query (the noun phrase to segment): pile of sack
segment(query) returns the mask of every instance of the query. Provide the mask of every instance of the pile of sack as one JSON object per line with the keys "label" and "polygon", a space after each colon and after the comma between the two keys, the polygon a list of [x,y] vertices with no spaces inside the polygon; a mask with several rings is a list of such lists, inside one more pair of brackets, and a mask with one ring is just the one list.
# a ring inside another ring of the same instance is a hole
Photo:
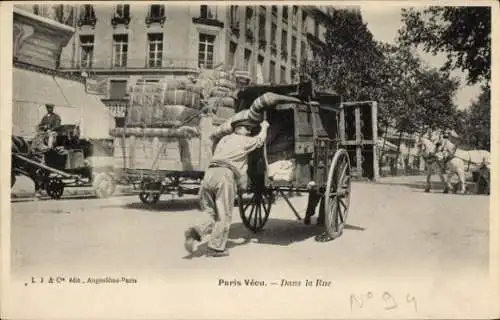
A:
{"label": "pile of sack", "polygon": [[127,127],[166,128],[176,127],[180,125],[197,126],[199,119],[197,115],[201,105],[202,93],[202,87],[187,79],[183,80],[167,79],[162,82],[152,85],[137,85],[131,88],[130,96],[131,100],[130,106],[127,117],[125,121]]}
{"label": "pile of sack", "polygon": [[207,70],[201,72],[197,82],[199,84],[203,87],[202,94],[205,99],[205,103],[209,110],[218,117],[221,118],[226,119],[230,117],[234,114],[235,101],[237,86],[235,79],[234,73],[222,70]]}

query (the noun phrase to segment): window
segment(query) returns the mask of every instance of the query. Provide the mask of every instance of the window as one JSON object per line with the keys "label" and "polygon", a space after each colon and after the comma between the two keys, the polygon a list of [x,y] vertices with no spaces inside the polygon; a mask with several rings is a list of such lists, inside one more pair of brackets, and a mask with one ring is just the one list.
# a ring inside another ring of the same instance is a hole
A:
{"label": "window", "polygon": [[291,72],[291,77],[292,83],[296,83],[300,82],[300,79],[298,78],[298,74],[296,70],[294,69],[292,69]]}
{"label": "window", "polygon": [[153,19],[157,18],[161,18],[165,16],[165,6],[163,5],[150,5],[149,16],[149,17]]}
{"label": "window", "polygon": [[276,45],[277,31],[277,27],[275,23],[272,23],[271,30],[271,43],[274,45]]}
{"label": "window", "polygon": [[130,5],[117,5],[116,7],[115,14],[115,18],[122,18],[122,19],[131,17],[130,16]]}
{"label": "window", "polygon": [[235,57],[237,48],[237,44],[231,41],[229,47],[229,56],[228,58],[229,68],[231,68],[235,66]]}
{"label": "window", "polygon": [[282,30],[282,38],[281,47],[282,51],[287,51],[287,32],[288,31]]}
{"label": "window", "polygon": [[230,7],[230,24],[232,28],[238,28],[239,26],[239,21],[238,6],[233,6],[235,5],[231,6]]}
{"label": "window", "polygon": [[113,38],[113,67],[126,67],[127,63],[128,43],[128,35],[114,35]]}
{"label": "window", "polygon": [[295,36],[292,36],[292,43],[291,52],[292,56],[296,56],[297,39]]}
{"label": "window", "polygon": [[307,13],[303,11],[302,12],[302,30],[304,33],[307,32]]}
{"label": "window", "polygon": [[163,34],[159,33],[157,34],[148,34],[148,57],[147,66],[151,68],[157,68],[162,66],[163,43]]}
{"label": "window", "polygon": [[128,5],[117,5],[115,9],[114,15],[111,21],[112,25],[115,26],[118,24],[126,24],[128,25],[130,21],[130,6]]}
{"label": "window", "polygon": [[247,49],[245,49],[244,58],[244,67],[246,71],[250,71],[250,67],[251,51]]}
{"label": "window", "polygon": [[64,18],[64,5],[56,5],[53,7],[54,13],[54,19],[59,22],[64,24],[65,23]]}
{"label": "window", "polygon": [[282,84],[286,84],[287,83],[286,78],[286,68],[282,66],[280,69],[280,81]]}
{"label": "window", "polygon": [[260,41],[265,41],[266,37],[266,19],[265,15],[260,15],[259,18],[259,37]]}
{"label": "window", "polygon": [[81,19],[86,20],[95,19],[95,14],[94,9],[92,5],[83,5],[81,6],[80,17]]}
{"label": "window", "polygon": [[293,6],[292,7],[292,22],[294,26],[295,24],[295,27],[298,23],[298,13],[299,7],[295,5]]}
{"label": "window", "polygon": [[203,68],[212,69],[214,64],[214,48],[215,36],[206,34],[199,34],[199,44],[198,67]]}
{"label": "window", "polygon": [[94,10],[93,5],[81,5],[80,10],[80,14],[78,23],[80,26],[85,25],[95,25],[96,21],[95,13]]}
{"label": "window", "polygon": [[204,19],[216,19],[216,17],[215,10],[209,6],[205,5],[201,5],[200,8],[200,17]]}
{"label": "window", "polygon": [[253,41],[254,36],[253,34],[254,30],[255,18],[253,9],[249,7],[247,7],[246,10],[246,16],[245,14],[246,20],[247,38],[252,39]]}
{"label": "window", "polygon": [[276,78],[275,74],[276,70],[276,63],[273,61],[270,62],[269,80],[272,83],[276,83]]}
{"label": "window", "polygon": [[284,23],[288,23],[288,6],[283,6],[282,9],[282,18]]}
{"label": "window", "polygon": [[264,66],[264,57],[260,55],[258,57],[257,69],[256,73],[257,83],[264,83],[264,69],[263,64]]}
{"label": "window", "polygon": [[271,8],[272,15],[276,17],[277,17],[277,13],[278,9],[276,5],[273,5]]}
{"label": "window", "polygon": [[301,46],[300,50],[301,54],[301,59],[305,59],[307,55],[306,48],[306,43],[303,41],[301,41]]}
{"label": "window", "polygon": [[124,99],[127,94],[127,81],[125,80],[110,80],[110,85],[109,98],[112,99]]}
{"label": "window", "polygon": [[94,43],[94,37],[93,35],[90,35],[86,36],[80,36],[81,51],[80,52],[80,66],[83,68],[91,68],[92,66],[93,59]]}

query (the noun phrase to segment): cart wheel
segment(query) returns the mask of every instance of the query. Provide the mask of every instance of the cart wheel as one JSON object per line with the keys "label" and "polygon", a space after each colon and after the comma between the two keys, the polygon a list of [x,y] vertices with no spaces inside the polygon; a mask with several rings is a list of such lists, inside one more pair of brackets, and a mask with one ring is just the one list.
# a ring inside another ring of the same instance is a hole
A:
{"label": "cart wheel", "polygon": [[238,201],[240,216],[245,226],[252,231],[255,232],[261,231],[268,219],[270,212],[272,204],[272,192],[265,190],[267,191],[260,191],[253,193],[252,197],[251,197],[246,204],[242,194],[243,193],[238,193]]}
{"label": "cart wheel", "polygon": [[50,178],[47,183],[45,188],[48,195],[53,199],[58,199],[63,195],[64,189],[64,184],[61,179],[57,178]]}
{"label": "cart wheel", "polygon": [[92,185],[97,197],[100,198],[107,198],[111,196],[114,192],[116,188],[116,184],[113,178],[109,173],[105,172],[101,172],[96,175],[93,180]]}
{"label": "cart wheel", "polygon": [[334,156],[330,167],[325,194],[325,233],[318,237],[318,241],[330,241],[335,239],[342,235],[343,229],[347,219],[350,204],[351,182],[351,168],[349,158],[347,151],[343,149],[339,149]]}
{"label": "cart wheel", "polygon": [[139,195],[140,200],[145,204],[152,205],[158,202],[160,197],[160,193],[156,192],[141,192]]}

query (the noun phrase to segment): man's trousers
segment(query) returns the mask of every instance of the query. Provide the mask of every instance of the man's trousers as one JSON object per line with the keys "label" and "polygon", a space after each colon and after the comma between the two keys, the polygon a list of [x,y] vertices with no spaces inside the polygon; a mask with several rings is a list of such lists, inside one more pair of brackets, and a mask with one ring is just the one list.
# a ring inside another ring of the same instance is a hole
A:
{"label": "man's trousers", "polygon": [[209,215],[202,223],[197,224],[194,228],[201,238],[207,235],[211,235],[208,241],[208,247],[213,250],[222,251],[225,249],[229,234],[233,211],[236,189],[236,185],[233,172],[230,169],[221,167],[207,168],[200,190],[200,198],[202,210]]}

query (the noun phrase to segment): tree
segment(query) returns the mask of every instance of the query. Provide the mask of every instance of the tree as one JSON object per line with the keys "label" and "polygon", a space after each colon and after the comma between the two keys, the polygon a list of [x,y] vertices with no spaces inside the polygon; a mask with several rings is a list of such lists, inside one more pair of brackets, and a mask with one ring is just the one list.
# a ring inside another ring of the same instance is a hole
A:
{"label": "tree", "polygon": [[490,119],[491,107],[491,92],[489,84],[482,87],[482,91],[478,98],[470,106],[467,111],[461,113],[461,118],[457,120],[460,122],[458,134],[463,138],[463,144],[470,148],[476,148],[490,150],[491,146],[491,123]]}
{"label": "tree", "polygon": [[413,9],[402,9],[403,26],[399,31],[399,41],[405,45],[423,45],[425,51],[435,54],[442,52],[447,54],[447,61],[442,70],[449,70],[456,68],[468,72],[467,79],[468,84],[474,84],[490,80],[491,74],[490,62],[491,58],[491,7],[477,7],[464,6],[460,7],[430,7],[424,10]]}
{"label": "tree", "polygon": [[333,89],[347,101],[376,100],[380,93],[379,78],[379,65],[384,58],[367,27],[363,22],[360,14],[347,10],[334,10],[331,24],[327,26],[327,30],[325,35],[326,43],[322,50],[318,50],[318,57],[313,61],[306,61],[304,68],[320,89]]}

